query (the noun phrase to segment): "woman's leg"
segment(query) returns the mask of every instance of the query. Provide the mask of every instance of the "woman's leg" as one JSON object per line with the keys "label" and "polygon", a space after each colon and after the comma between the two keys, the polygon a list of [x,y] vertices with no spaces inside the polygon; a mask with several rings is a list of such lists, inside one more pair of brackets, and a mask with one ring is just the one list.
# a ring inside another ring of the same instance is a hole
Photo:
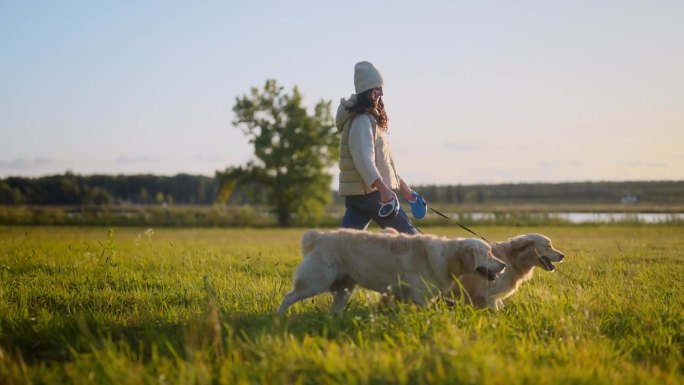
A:
{"label": "woman's leg", "polygon": [[365,230],[370,223],[371,217],[365,212],[363,203],[365,196],[349,196],[345,198],[345,204],[346,210],[342,222],[341,227],[361,230]]}
{"label": "woman's leg", "polygon": [[402,208],[400,208],[399,213],[393,218],[389,221],[383,218],[374,219],[377,224],[382,228],[389,227],[394,229],[401,233],[413,235],[420,233],[418,229],[413,225],[408,216]]}
{"label": "woman's leg", "polygon": [[399,212],[393,219],[382,218],[378,215],[378,211],[380,199],[380,195],[378,191],[364,195],[345,197],[346,212],[342,222],[342,228],[366,229],[371,219],[382,228],[390,227],[402,233],[411,234],[419,234],[420,232],[415,228],[404,210],[400,208]]}

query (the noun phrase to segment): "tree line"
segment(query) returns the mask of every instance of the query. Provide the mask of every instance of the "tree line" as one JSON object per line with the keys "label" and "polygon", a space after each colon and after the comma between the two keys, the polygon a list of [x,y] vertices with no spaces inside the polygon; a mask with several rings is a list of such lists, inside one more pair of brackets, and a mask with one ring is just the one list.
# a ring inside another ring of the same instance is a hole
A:
{"label": "tree line", "polygon": [[55,175],[35,178],[19,177],[11,177],[0,180],[0,204],[61,205],[95,205],[128,204],[212,204],[216,201],[218,188],[217,179],[212,177],[184,174],[172,176],[140,175],[100,175],[84,176],[68,172],[62,175]]}
{"label": "tree line", "polygon": [[[152,204],[165,205],[209,205],[217,203],[235,205],[267,205],[269,198],[262,189],[250,184],[232,186],[230,194],[222,194],[225,182],[223,175],[219,173],[214,177],[185,174],[170,176],[144,175],[80,175],[69,172],[65,174],[33,178],[25,177],[8,177],[0,180],[0,204],[11,205],[17,204],[38,205],[148,205]],[[483,204],[506,203],[616,203],[626,196],[636,197],[637,201],[647,203],[684,204],[684,181],[627,181],[618,182],[521,183],[517,184],[467,185],[412,185],[428,202],[450,204],[477,203]],[[341,202],[334,191],[327,189],[331,201]]]}
{"label": "tree line", "polygon": [[458,204],[465,203],[504,203],[508,204],[525,203],[552,204],[557,203],[618,203],[627,197],[629,202],[634,202],[672,204],[684,204],[684,181],[634,181],[604,182],[530,183],[479,185],[434,185],[412,186],[414,190],[418,191],[427,201]]}

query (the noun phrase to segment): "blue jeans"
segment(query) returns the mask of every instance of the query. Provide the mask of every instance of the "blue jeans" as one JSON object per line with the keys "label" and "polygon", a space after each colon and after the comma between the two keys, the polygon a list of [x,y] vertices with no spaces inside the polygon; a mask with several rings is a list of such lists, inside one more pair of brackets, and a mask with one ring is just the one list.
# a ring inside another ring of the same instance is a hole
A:
{"label": "blue jeans", "polygon": [[383,229],[387,227],[393,228],[399,232],[409,234],[419,234],[419,231],[413,225],[404,210],[401,208],[396,216],[392,219],[382,218],[378,216],[378,204],[380,201],[380,193],[376,191],[371,194],[350,196],[345,197],[345,204],[346,210],[343,218],[341,227],[361,230],[365,230],[369,224],[371,220]]}

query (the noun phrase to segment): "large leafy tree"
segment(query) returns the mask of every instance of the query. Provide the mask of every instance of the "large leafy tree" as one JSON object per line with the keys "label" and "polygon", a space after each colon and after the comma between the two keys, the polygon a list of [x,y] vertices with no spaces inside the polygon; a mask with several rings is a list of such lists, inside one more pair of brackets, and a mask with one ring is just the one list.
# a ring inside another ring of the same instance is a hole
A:
{"label": "large leafy tree", "polygon": [[290,225],[294,213],[301,222],[308,222],[322,217],[324,205],[332,200],[331,187],[332,175],[327,171],[338,159],[339,140],[331,113],[331,101],[322,101],[317,103],[311,116],[302,104],[302,95],[296,86],[289,95],[273,80],[267,80],[262,90],[253,87],[249,95],[238,97],[233,108],[235,115],[234,126],[240,128],[254,147],[254,158],[245,165],[230,167],[218,175],[222,182],[221,198],[227,199],[234,188],[242,186],[258,190],[274,210],[280,227]]}

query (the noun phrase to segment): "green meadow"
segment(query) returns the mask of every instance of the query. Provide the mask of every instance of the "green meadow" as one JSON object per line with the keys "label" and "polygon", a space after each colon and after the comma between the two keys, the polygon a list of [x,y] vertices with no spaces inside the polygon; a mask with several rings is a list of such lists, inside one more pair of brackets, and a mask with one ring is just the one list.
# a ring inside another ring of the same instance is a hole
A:
{"label": "green meadow", "polygon": [[[295,304],[285,318],[273,314],[290,285],[292,274],[301,258],[299,240],[305,229],[201,229],[70,227],[0,227],[0,384],[516,384],[682,384],[684,378],[684,225],[612,225],[572,226],[527,227],[478,226],[474,229],[491,240],[502,240],[526,232],[540,232],[550,237],[567,258],[552,274],[539,270],[497,313],[460,304],[452,308],[440,303],[421,308],[408,304],[381,306],[375,293],[357,289],[344,315],[328,316],[328,294]],[[447,236],[469,236],[457,227],[432,227],[423,230]]]}

